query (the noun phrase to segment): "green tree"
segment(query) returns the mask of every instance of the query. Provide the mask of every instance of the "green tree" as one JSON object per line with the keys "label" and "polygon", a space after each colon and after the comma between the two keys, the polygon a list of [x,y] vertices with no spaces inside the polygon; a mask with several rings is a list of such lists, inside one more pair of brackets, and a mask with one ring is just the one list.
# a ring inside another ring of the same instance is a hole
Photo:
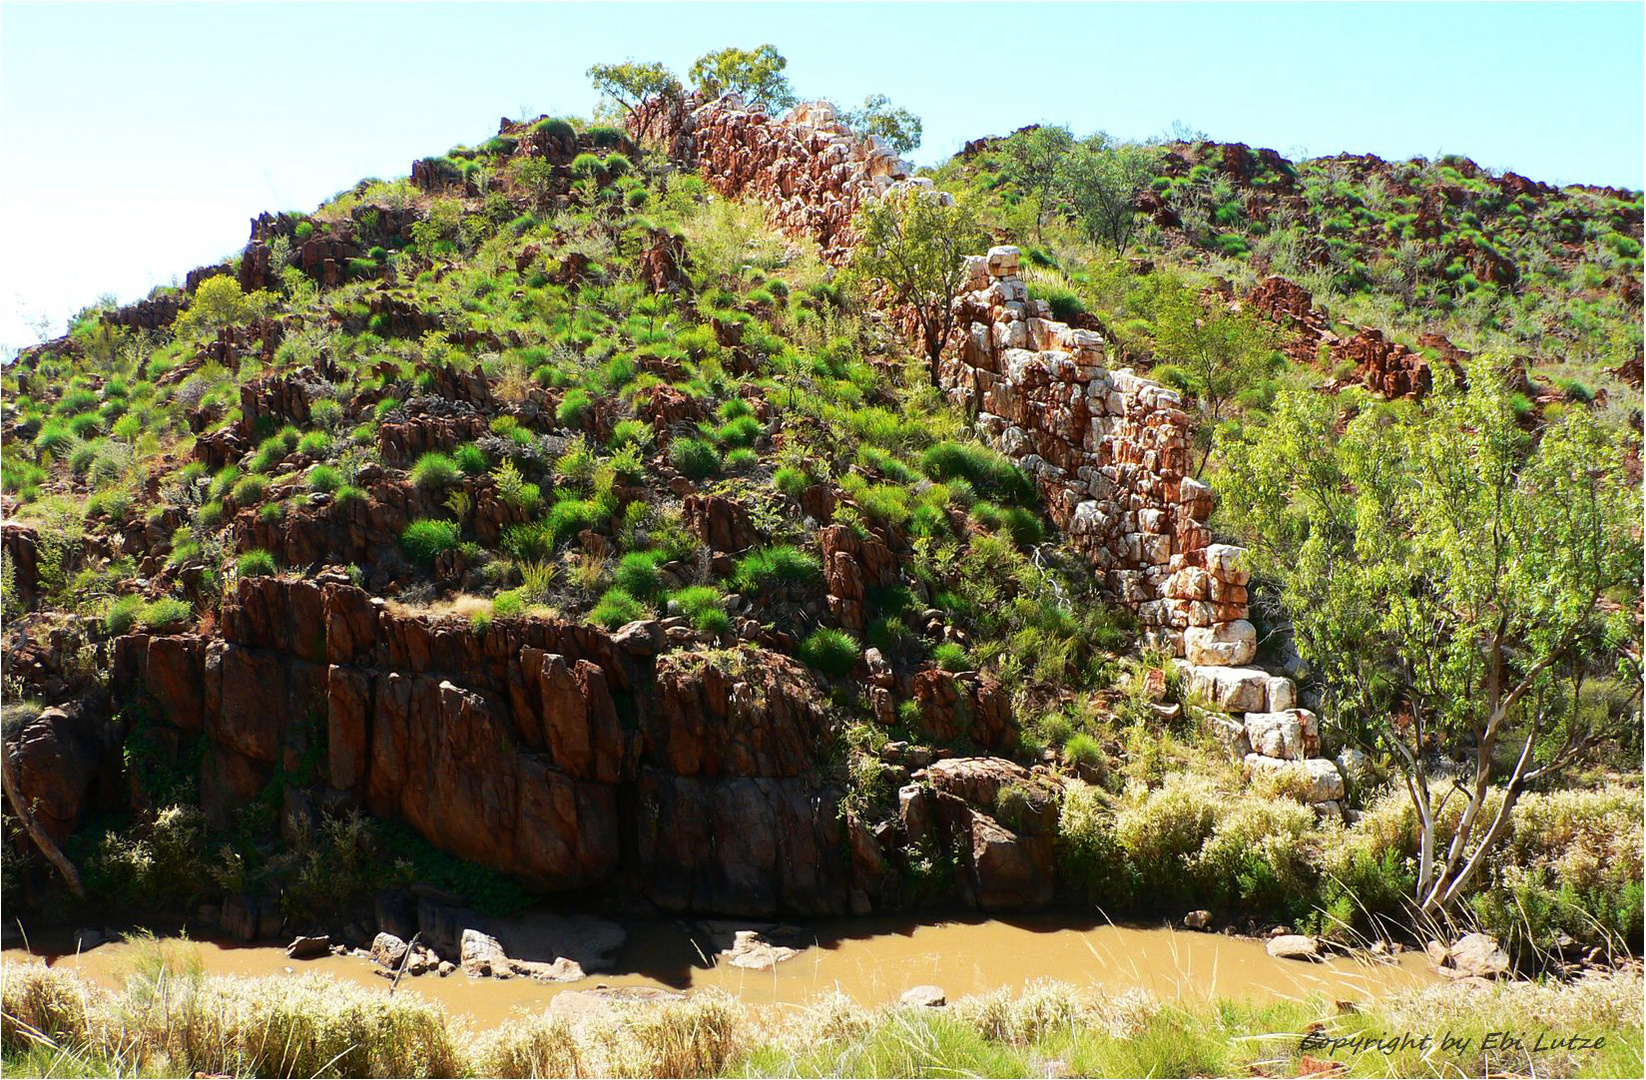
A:
{"label": "green tree", "polygon": [[617,105],[625,115],[631,114],[644,101],[657,95],[681,93],[681,85],[677,77],[663,64],[656,62],[638,62],[631,60],[621,63],[594,64],[585,72],[600,95]]}
{"label": "green tree", "polygon": [[987,240],[973,215],[938,191],[909,187],[895,190],[863,207],[855,223],[860,240],[853,253],[853,266],[864,275],[885,282],[894,303],[906,306],[918,323],[934,385],[942,349],[955,320],[950,304],[965,280],[965,254],[981,250]]}
{"label": "green tree", "polygon": [[1114,142],[1101,132],[1073,145],[1057,164],[1054,184],[1059,198],[1070,210],[1081,229],[1095,245],[1111,247],[1117,254],[1129,245],[1136,229],[1136,201],[1153,180],[1156,161],[1156,150],[1146,145]]}
{"label": "green tree", "polygon": [[[1424,404],[1370,402],[1362,392],[1335,397],[1300,387],[1284,391],[1266,425],[1250,425],[1224,449],[1222,521],[1246,537],[1254,571],[1275,582],[1299,652],[1320,682],[1326,714],[1347,736],[1389,757],[1401,775],[1418,819],[1417,909],[1435,915],[1455,906],[1503,836],[1520,793],[1634,724],[1641,697],[1638,641],[1627,611],[1637,602],[1641,586],[1640,493],[1625,472],[1626,434],[1608,429],[1582,408],[1532,435],[1519,428],[1502,372],[1478,360],[1468,369],[1466,391],[1448,379]],[[1469,755],[1469,774],[1453,781],[1442,799],[1461,796],[1465,806],[1449,839],[1441,833],[1429,755],[1436,750]]]}
{"label": "green tree", "polygon": [[878,137],[899,155],[908,153],[920,145],[923,128],[921,119],[905,109],[895,107],[885,95],[873,94],[866,97],[860,109],[847,111],[842,117],[848,126],[861,137]]}
{"label": "green tree", "polygon": [[693,83],[706,97],[716,97],[729,93],[738,94],[749,106],[759,105],[770,111],[785,109],[795,104],[796,98],[783,71],[788,61],[771,44],[764,44],[751,51],[737,48],[727,48],[699,56],[687,74]]}
{"label": "green tree", "polygon": [[1206,468],[1218,425],[1227,419],[1236,396],[1271,375],[1282,362],[1276,351],[1275,334],[1270,326],[1252,313],[1230,311],[1219,304],[1205,305],[1189,286],[1160,274],[1152,298],[1155,309],[1153,338],[1157,359],[1170,366],[1170,371],[1160,369],[1161,380],[1193,394],[1201,416],[1195,435],[1199,459],[1194,475],[1198,477]]}
{"label": "green tree", "polygon": [[1040,238],[1044,221],[1057,205],[1057,174],[1059,163],[1074,149],[1075,141],[1067,126],[1037,125],[1014,132],[1002,142],[1003,174],[1025,193],[1036,200],[1035,237]]}

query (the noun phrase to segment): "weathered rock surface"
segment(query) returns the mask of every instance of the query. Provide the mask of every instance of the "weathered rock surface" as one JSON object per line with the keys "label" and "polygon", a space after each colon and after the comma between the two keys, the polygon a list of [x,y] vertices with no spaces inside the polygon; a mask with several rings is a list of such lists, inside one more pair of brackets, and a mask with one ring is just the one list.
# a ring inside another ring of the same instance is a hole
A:
{"label": "weathered rock surface", "polygon": [[1282,934],[1269,939],[1264,946],[1269,955],[1278,958],[1313,961],[1320,958],[1318,944],[1314,938],[1305,935],[1293,934]]}

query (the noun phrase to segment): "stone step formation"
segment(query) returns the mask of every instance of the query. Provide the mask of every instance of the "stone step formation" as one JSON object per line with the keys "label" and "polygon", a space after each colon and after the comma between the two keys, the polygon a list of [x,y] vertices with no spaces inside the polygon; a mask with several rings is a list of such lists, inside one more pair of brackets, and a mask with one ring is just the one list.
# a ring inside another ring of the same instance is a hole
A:
{"label": "stone step formation", "polygon": [[[1317,717],[1297,706],[1293,682],[1253,666],[1258,640],[1247,611],[1249,574],[1240,547],[1213,542],[1208,522],[1214,504],[1210,487],[1188,475],[1194,422],[1176,391],[1127,369],[1109,370],[1101,333],[1052,319],[1048,303],[1030,298],[1018,247],[999,246],[968,258],[965,285],[952,302],[956,324],[938,367],[939,383],[950,399],[973,415],[979,435],[1035,478],[1051,517],[1090,563],[1107,591],[1137,614],[1146,642],[1169,650],[1193,692],[1228,714],[1229,745],[1251,777],[1261,772],[1291,772],[1323,814],[1340,814],[1345,778],[1337,765],[1320,756]],[[848,261],[855,238],[850,222],[861,205],[892,193],[953,201],[877,141],[854,136],[827,103],[808,103],[776,118],[729,95],[717,99],[659,98],[645,104],[629,122],[635,136],[660,141],[675,159],[697,168],[711,187],[729,197],[755,200],[789,234],[815,241],[824,260],[837,265]]]}

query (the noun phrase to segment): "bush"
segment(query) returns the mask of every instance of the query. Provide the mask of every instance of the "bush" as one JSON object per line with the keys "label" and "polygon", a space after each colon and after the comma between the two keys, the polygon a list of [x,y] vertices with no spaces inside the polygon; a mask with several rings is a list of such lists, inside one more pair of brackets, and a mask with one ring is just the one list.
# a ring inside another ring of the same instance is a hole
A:
{"label": "bush", "polygon": [[334,505],[341,507],[364,501],[367,497],[363,489],[353,485],[343,485],[336,490],[333,497]]}
{"label": "bush", "polygon": [[328,465],[315,465],[308,474],[307,482],[310,489],[315,492],[332,493],[338,490],[342,485],[342,474],[336,467]]}
{"label": "bush", "polygon": [[129,595],[117,599],[106,613],[104,619],[105,630],[111,636],[119,636],[129,632],[137,623],[142,613],[144,602],[140,596]]}
{"label": "bush", "polygon": [[676,591],[668,596],[669,608],[690,621],[698,630],[712,634],[719,634],[730,628],[730,618],[723,609],[724,597],[718,589],[710,586],[690,586]]}
{"label": "bush", "polygon": [[716,432],[716,441],[723,445],[741,447],[751,446],[758,438],[763,430],[758,420],[751,416],[739,416],[723,424]]}
{"label": "bush", "polygon": [[609,630],[614,630],[628,623],[645,618],[650,614],[649,609],[638,599],[621,587],[613,587],[606,591],[590,614],[590,621]]}
{"label": "bush", "polygon": [[1068,763],[1095,767],[1102,765],[1104,756],[1100,745],[1094,737],[1085,732],[1077,732],[1068,736],[1062,746],[1063,757]]}
{"label": "bush", "polygon": [[152,630],[186,622],[193,614],[191,605],[184,601],[172,598],[163,598],[145,605],[142,609],[137,621],[145,629]]}
{"label": "bush", "polygon": [[493,615],[499,618],[513,618],[523,614],[525,607],[525,601],[518,591],[508,591],[497,594],[493,599],[492,608]]}
{"label": "bush", "polygon": [[262,501],[267,491],[268,482],[265,477],[254,475],[247,475],[236,482],[231,491],[231,497],[236,505],[242,507],[249,506]]}
{"label": "bush", "polygon": [[64,423],[56,421],[45,423],[34,439],[33,446],[41,456],[61,457],[66,455],[77,439]]}
{"label": "bush", "polygon": [[599,506],[591,500],[573,499],[562,499],[550,509],[543,524],[556,545],[594,526],[602,516]]}
{"label": "bush", "polygon": [[984,501],[976,504],[972,511],[973,518],[992,531],[1008,533],[1019,547],[1029,547],[1043,540],[1044,530],[1038,517],[1029,509],[1022,507],[1002,507],[990,502]]}
{"label": "bush", "polygon": [[273,576],[277,571],[276,563],[272,554],[263,549],[253,549],[242,554],[237,561],[236,568],[239,577],[246,578],[261,576]]}
{"label": "bush", "polygon": [[819,628],[810,634],[801,644],[800,653],[803,660],[812,667],[832,677],[844,676],[852,670],[861,655],[857,640],[843,631],[831,628]]}
{"label": "bush", "polygon": [[942,670],[950,673],[970,670],[971,662],[964,648],[956,642],[942,642],[932,650],[933,661]]}
{"label": "bush", "polygon": [[664,555],[659,552],[631,552],[621,559],[614,575],[615,584],[636,597],[651,597],[661,588],[661,575],[658,569],[658,563]]}
{"label": "bush", "polygon": [[1028,476],[1002,455],[982,445],[957,443],[950,441],[930,446],[922,456],[922,469],[930,479],[942,482],[963,478],[980,493],[1014,504],[1032,503],[1035,495],[1033,485]]}
{"label": "bush", "polygon": [[556,410],[556,417],[559,424],[565,427],[580,427],[592,405],[592,400],[587,391],[580,389],[572,389],[565,394]]}
{"label": "bush", "polygon": [[821,565],[815,557],[790,545],[756,548],[738,560],[732,579],[732,586],[739,592],[752,593],[768,587],[815,586],[822,583]]}
{"label": "bush", "polygon": [[684,475],[693,479],[703,479],[718,471],[721,464],[719,455],[714,446],[705,440],[693,438],[675,439],[670,445],[669,452],[671,464]]}
{"label": "bush", "polygon": [[313,456],[322,456],[331,448],[331,437],[323,431],[310,431],[300,438],[296,449],[302,453]]}
{"label": "bush", "polygon": [[809,476],[801,470],[790,466],[782,466],[773,473],[773,483],[777,490],[789,499],[798,501],[805,488],[810,486],[811,481]]}
{"label": "bush", "polygon": [[440,519],[422,519],[410,523],[402,533],[400,539],[401,545],[412,557],[425,564],[432,563],[440,553],[455,548],[459,542],[459,527],[456,522]]}
{"label": "bush", "polygon": [[420,456],[410,471],[410,478],[416,486],[426,489],[436,489],[444,487],[456,481],[460,475],[460,470],[457,464],[449,455],[436,451],[429,451]]}
{"label": "bush", "polygon": [[473,443],[465,443],[457,448],[453,453],[453,459],[461,471],[468,476],[476,476],[486,472],[489,464],[487,454]]}

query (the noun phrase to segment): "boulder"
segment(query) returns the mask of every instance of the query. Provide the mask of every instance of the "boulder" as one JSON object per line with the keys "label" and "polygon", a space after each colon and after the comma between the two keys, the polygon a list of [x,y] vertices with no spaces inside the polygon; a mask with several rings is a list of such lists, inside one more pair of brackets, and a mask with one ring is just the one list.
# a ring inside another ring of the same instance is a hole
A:
{"label": "boulder", "polygon": [[1188,667],[1189,691],[1206,699],[1216,707],[1230,713],[1261,712],[1267,703],[1269,675],[1258,668],[1232,666],[1202,665]]}
{"label": "boulder", "polygon": [[1245,717],[1245,729],[1253,752],[1272,758],[1299,760],[1318,755],[1319,747],[1318,720],[1314,713],[1299,708],[1273,712],[1248,712]]}
{"label": "boulder", "polygon": [[925,984],[910,988],[900,996],[900,1005],[920,1008],[938,1008],[946,1005],[946,993],[940,986]]}
{"label": "boulder", "polygon": [[759,931],[750,929],[735,930],[732,946],[717,954],[732,966],[752,970],[771,970],[779,963],[799,956],[799,950],[786,946],[774,944],[762,938]]}
{"label": "boulder", "polygon": [[[1199,666],[1213,666],[1236,667],[1250,663],[1256,653],[1256,631],[1254,626],[1243,618],[1205,626],[1191,626],[1184,630],[1185,657],[1192,664]],[[1265,674],[1264,693],[1267,688],[1267,675]]]}
{"label": "boulder", "polygon": [[1511,968],[1510,958],[1495,939],[1483,933],[1474,932],[1463,936],[1451,945],[1447,952],[1451,973],[1464,978],[1468,977],[1494,979],[1507,975]]}
{"label": "boulder", "polygon": [[406,954],[408,947],[406,942],[395,935],[385,932],[379,932],[373,939],[370,949],[371,959],[382,967],[394,968],[399,967]]}
{"label": "boulder", "polygon": [[1320,959],[1318,942],[1310,936],[1297,934],[1282,934],[1269,939],[1265,945],[1266,952],[1273,957],[1287,959],[1314,961]]}
{"label": "boulder", "polygon": [[1205,930],[1210,926],[1212,919],[1212,914],[1205,910],[1195,910],[1186,914],[1183,921],[1186,928],[1197,930]]}
{"label": "boulder", "polygon": [[329,935],[317,935],[313,936],[298,936],[285,948],[288,958],[296,960],[311,960],[330,955],[331,949],[331,940]]}
{"label": "boulder", "polygon": [[459,965],[465,974],[472,976],[489,976],[510,971],[509,959],[497,939],[473,928],[465,928],[461,935]]}

